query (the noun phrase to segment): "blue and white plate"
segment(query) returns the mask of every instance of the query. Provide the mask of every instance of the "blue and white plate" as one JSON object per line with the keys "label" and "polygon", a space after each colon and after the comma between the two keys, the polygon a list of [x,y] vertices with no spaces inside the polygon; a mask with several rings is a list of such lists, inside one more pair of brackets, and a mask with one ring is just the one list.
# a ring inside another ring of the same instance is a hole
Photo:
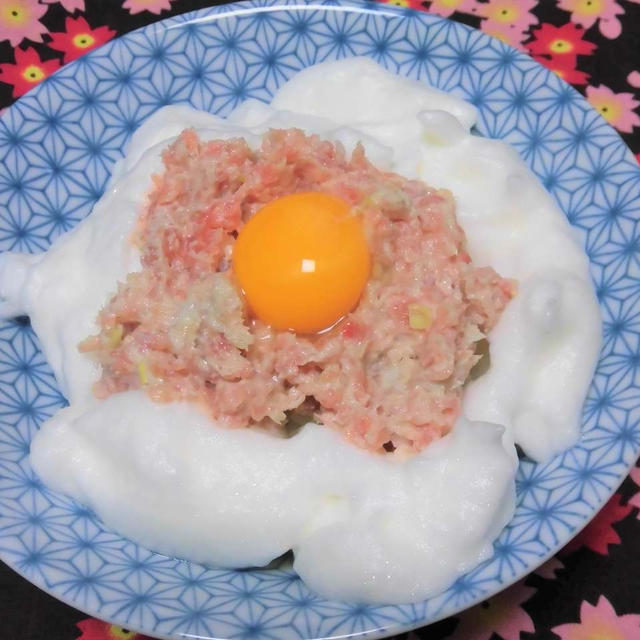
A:
{"label": "blue and white plate", "polygon": [[370,606],[325,600],[310,592],[290,569],[223,571],[160,556],[107,530],[87,509],[44,487],[29,466],[29,443],[39,424],[65,403],[29,325],[18,320],[0,325],[0,557],[27,579],[62,600],[93,615],[148,634],[165,637],[302,639],[357,636],[382,637],[440,619],[486,598],[534,569],[568,540],[601,508],[640,453],[640,169],[620,138],[574,90],[537,63],[504,44],[466,26],[428,15],[367,3],[258,0],[199,11],[154,24],[112,42],[60,70],[4,113],[0,121],[0,249],[39,252],[90,212],[133,131],[153,112],[168,103],[184,103],[225,116],[247,97],[268,101],[276,88],[302,68],[324,60],[360,55],[369,56],[398,74],[420,80],[469,100],[479,108],[478,133],[511,142],[548,188],[584,240],[604,317],[605,337],[602,355],[586,401],[582,439],[574,448],[541,466],[523,460],[518,475],[518,504],[514,518],[497,540],[493,557],[463,577],[440,596],[408,606]]}

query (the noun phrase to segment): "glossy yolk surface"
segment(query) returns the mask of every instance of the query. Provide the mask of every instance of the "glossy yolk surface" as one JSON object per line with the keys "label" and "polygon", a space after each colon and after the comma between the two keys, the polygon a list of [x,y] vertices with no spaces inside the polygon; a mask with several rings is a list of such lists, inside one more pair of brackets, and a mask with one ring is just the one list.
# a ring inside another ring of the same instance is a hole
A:
{"label": "glossy yolk surface", "polygon": [[235,276],[253,313],[264,322],[278,329],[307,333],[316,332],[331,326],[356,306],[369,275],[370,259],[364,230],[360,217],[352,213],[347,203],[336,197],[318,192],[307,192],[281,197],[266,205],[254,215],[240,232],[234,247],[232,263]]}

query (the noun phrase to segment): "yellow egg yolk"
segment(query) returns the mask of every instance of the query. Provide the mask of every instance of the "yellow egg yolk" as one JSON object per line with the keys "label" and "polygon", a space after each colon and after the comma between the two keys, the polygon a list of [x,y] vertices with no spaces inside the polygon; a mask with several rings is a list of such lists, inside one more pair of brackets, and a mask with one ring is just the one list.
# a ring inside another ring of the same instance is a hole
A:
{"label": "yellow egg yolk", "polygon": [[356,306],[369,276],[370,257],[362,221],[342,199],[322,193],[308,192],[280,197],[260,209],[241,230],[234,246],[232,264],[234,273],[251,310],[259,319],[277,329],[308,333],[318,332],[333,325]]}

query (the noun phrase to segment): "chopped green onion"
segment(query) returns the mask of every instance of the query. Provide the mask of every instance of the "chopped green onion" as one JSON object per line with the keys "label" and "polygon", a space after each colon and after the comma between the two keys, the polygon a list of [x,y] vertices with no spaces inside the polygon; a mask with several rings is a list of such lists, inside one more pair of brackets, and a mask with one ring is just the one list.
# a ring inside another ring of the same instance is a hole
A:
{"label": "chopped green onion", "polygon": [[409,310],[409,325],[412,329],[419,330],[426,330],[432,325],[432,312],[428,306],[420,304],[410,304],[408,308]]}

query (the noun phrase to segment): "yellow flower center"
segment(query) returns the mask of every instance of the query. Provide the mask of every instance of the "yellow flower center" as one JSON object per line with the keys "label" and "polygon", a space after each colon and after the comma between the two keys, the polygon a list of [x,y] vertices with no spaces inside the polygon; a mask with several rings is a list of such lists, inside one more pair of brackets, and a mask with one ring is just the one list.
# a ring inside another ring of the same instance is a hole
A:
{"label": "yellow flower center", "polygon": [[442,6],[446,8],[456,8],[461,2],[461,0],[433,0],[435,1],[431,4]]}
{"label": "yellow flower center", "polygon": [[518,8],[514,5],[503,5],[495,8],[491,13],[491,18],[496,21],[506,23],[510,23],[517,19],[518,15]]}
{"label": "yellow flower center", "polygon": [[134,638],[137,634],[136,632],[113,625],[109,629],[109,633],[114,640],[129,640]]}
{"label": "yellow flower center", "polygon": [[30,65],[22,72],[22,76],[26,81],[34,84],[39,82],[47,76],[41,67],[34,65]]}
{"label": "yellow flower center", "polygon": [[396,6],[400,7],[405,8],[409,7],[409,1],[407,0],[387,0],[387,3]]}
{"label": "yellow flower center", "polygon": [[95,42],[95,38],[91,34],[85,33],[79,33],[74,36],[72,40],[74,46],[81,49],[85,49],[92,46]]}
{"label": "yellow flower center", "polygon": [[600,113],[605,120],[611,124],[613,124],[618,120],[621,115],[621,108],[618,103],[608,100],[605,98],[597,98],[591,101],[592,106]]}
{"label": "yellow flower center", "polygon": [[590,619],[588,623],[589,627],[586,631],[586,633],[571,634],[570,638],[571,640],[575,637],[578,640],[624,640],[629,637],[619,630],[615,628],[614,623],[607,620],[597,619],[596,620]]}
{"label": "yellow flower center", "polygon": [[603,9],[603,0],[579,0],[575,5],[574,13],[587,16],[596,15],[601,13]]}
{"label": "yellow flower center", "polygon": [[571,52],[574,48],[573,44],[569,41],[561,39],[554,39],[549,45],[549,49],[553,52],[562,54]]}
{"label": "yellow flower center", "polygon": [[0,19],[9,26],[21,26],[28,21],[29,16],[24,7],[17,3],[10,3],[1,7]]}

